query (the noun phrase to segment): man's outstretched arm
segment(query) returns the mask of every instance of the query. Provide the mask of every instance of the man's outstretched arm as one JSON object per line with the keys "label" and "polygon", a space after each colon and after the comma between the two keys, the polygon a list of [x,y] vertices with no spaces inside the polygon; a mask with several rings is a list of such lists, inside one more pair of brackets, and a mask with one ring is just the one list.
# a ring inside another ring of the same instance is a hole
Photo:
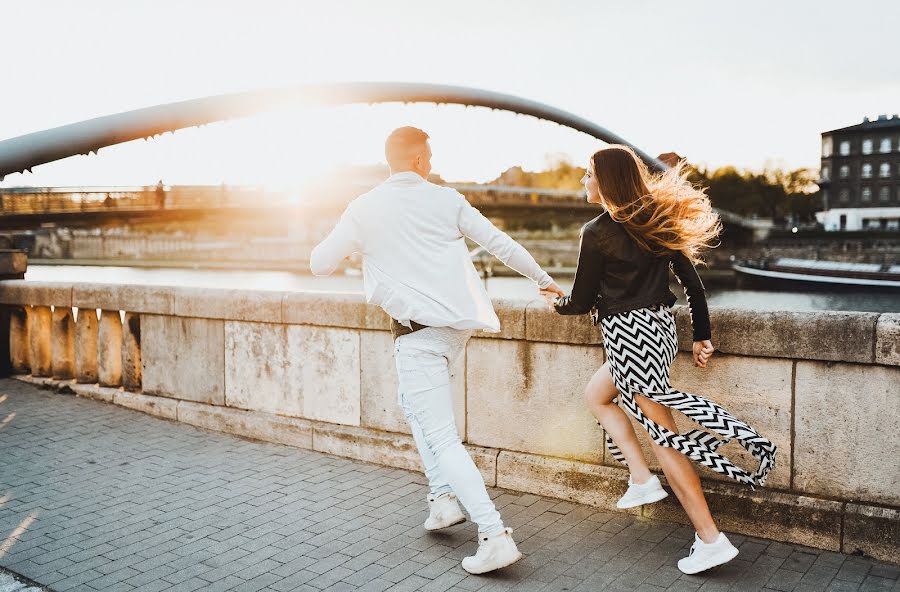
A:
{"label": "man's outstretched arm", "polygon": [[310,271],[317,276],[325,276],[333,273],[342,260],[356,252],[361,250],[355,222],[348,209],[343,214],[338,223],[328,236],[318,245],[314,248],[310,256]]}
{"label": "man's outstretched arm", "polygon": [[554,284],[553,280],[538,264],[525,248],[495,226],[475,208],[460,196],[463,203],[459,215],[458,224],[460,232],[480,245],[512,269],[535,282],[541,288],[546,288]]}

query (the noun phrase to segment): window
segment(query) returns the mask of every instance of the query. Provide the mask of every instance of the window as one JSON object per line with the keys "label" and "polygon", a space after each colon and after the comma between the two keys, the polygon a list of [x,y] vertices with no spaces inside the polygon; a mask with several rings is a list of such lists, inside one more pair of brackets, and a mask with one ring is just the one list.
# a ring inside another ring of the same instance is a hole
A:
{"label": "window", "polygon": [[821,172],[821,180],[826,181],[830,180],[830,167],[826,165],[822,167]]}
{"label": "window", "polygon": [[885,202],[889,201],[890,197],[890,187],[885,186],[879,189],[879,201]]}
{"label": "window", "polygon": [[849,189],[844,188],[846,189],[841,189],[838,196],[840,202],[845,203],[849,202],[850,196],[850,194]]}
{"label": "window", "polygon": [[843,179],[848,177],[849,175],[849,166],[847,165],[841,165],[839,169],[839,177]]}
{"label": "window", "polygon": [[872,167],[871,163],[863,163],[861,170],[861,178],[872,178]]}
{"label": "window", "polygon": [[850,142],[848,141],[842,141],[839,146],[839,151],[841,156],[846,156],[850,154]]}
{"label": "window", "polygon": [[880,153],[891,153],[891,138],[883,138],[880,143]]}
{"label": "window", "polygon": [[862,146],[862,153],[867,155],[872,153],[873,149],[873,141],[871,138],[863,139]]}
{"label": "window", "polygon": [[882,178],[890,178],[890,163],[881,163],[879,170],[879,176]]}
{"label": "window", "polygon": [[824,137],[822,140],[822,157],[827,158],[831,156],[833,148],[832,143],[832,137]]}
{"label": "window", "polygon": [[863,187],[861,194],[861,200],[864,202],[871,202],[872,198],[872,191],[870,187]]}

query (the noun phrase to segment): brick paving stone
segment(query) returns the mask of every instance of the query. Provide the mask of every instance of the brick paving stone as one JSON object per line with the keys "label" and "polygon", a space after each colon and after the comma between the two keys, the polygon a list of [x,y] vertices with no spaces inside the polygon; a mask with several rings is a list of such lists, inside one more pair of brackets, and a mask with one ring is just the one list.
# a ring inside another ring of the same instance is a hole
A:
{"label": "brick paving stone", "polygon": [[675,562],[687,552],[693,537],[692,528],[496,488],[488,490],[527,557],[504,571],[484,576],[466,575],[458,562],[476,551],[475,525],[468,521],[439,533],[427,533],[420,527],[427,514],[423,475],[269,443],[249,441],[160,419],[109,404],[57,394],[4,378],[0,383],[3,413],[16,415],[0,432],[4,461],[0,487],[7,499],[0,507],[0,534],[13,530],[30,514],[36,518],[0,560],[0,592],[15,572],[56,590],[167,592],[220,591],[248,592],[397,591],[575,591],[714,592],[718,590],[788,592],[900,591],[900,568],[883,562],[729,533],[741,554],[728,565],[692,577],[679,573]]}

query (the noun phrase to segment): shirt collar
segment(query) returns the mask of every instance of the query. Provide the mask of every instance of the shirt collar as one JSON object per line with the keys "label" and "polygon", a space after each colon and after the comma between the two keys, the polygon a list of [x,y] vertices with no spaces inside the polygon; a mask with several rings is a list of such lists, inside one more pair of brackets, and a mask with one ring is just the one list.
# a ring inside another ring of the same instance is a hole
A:
{"label": "shirt collar", "polygon": [[402,171],[404,172],[399,172],[392,175],[385,181],[386,183],[395,182],[423,182],[424,180],[421,176],[414,172],[410,171]]}

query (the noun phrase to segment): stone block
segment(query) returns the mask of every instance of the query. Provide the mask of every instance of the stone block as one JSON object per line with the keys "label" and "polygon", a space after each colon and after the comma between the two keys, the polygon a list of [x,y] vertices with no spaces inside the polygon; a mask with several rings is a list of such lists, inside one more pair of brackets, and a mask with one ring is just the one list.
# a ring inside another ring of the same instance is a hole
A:
{"label": "stone block", "polygon": [[[287,326],[265,323],[225,321],[225,404],[230,407],[267,412],[296,417],[303,417],[303,386],[292,381],[289,375],[292,364],[288,354]],[[297,360],[293,363],[304,364],[304,360]]]}
{"label": "stone block", "polygon": [[[719,528],[726,531],[835,551],[840,550],[842,504],[839,502],[761,489],[754,492],[746,486],[727,483],[706,482],[703,487],[711,512]],[[643,516],[648,518],[690,524],[687,516],[673,494],[661,501],[643,507]]]}
{"label": "stone block", "polygon": [[603,348],[588,346],[572,346],[524,341],[508,341],[489,339],[474,339],[469,342],[467,352],[467,439],[472,444],[497,448],[601,463],[603,448],[602,431],[588,409],[583,397],[584,387],[603,362]]}
{"label": "stone block", "polygon": [[589,315],[562,315],[550,310],[543,299],[529,301],[526,310],[526,339],[530,341],[557,343],[591,345],[602,345],[602,333],[599,326],[592,326]]}
{"label": "stone block", "polygon": [[278,323],[282,322],[281,303],[284,293],[275,291],[201,288],[178,288],[174,295],[173,311],[175,315],[183,317]]}
{"label": "stone block", "polygon": [[[875,325],[879,313],[823,311],[812,312],[766,311],[710,307],[712,342],[720,352],[752,356],[858,362],[872,362],[875,336]],[[676,312],[680,349],[690,351],[692,347],[689,311],[687,307],[681,305]]]}
{"label": "stone block", "polygon": [[804,492],[841,499],[900,506],[900,462],[900,440],[897,436],[897,426],[900,421],[900,367],[799,361],[796,368],[795,405],[796,409],[794,461],[795,465],[794,488]]}
{"label": "stone block", "polygon": [[188,318],[153,315],[143,315],[141,319],[142,347],[142,380],[144,393],[219,405],[225,405],[224,321],[220,320]]}
{"label": "stone block", "polygon": [[122,384],[127,390],[140,391],[142,379],[141,346],[141,314],[130,312],[125,312],[122,328],[123,333],[122,346]]}
{"label": "stone block", "polygon": [[534,298],[493,298],[492,303],[501,325],[501,330],[498,334],[481,331],[475,334],[479,337],[486,338],[513,339],[520,340],[526,338],[526,310],[529,304],[533,302]]}
{"label": "stone block", "polygon": [[[361,425],[382,430],[409,434],[410,430],[405,416],[398,401],[398,380],[394,355],[394,342],[390,333],[381,331],[360,331],[361,413]],[[460,355],[450,369],[454,416],[457,429],[461,439],[466,440],[465,355]]]}
{"label": "stone block", "polygon": [[78,396],[106,402],[113,403],[116,393],[122,392],[119,388],[107,387],[103,387],[96,384],[87,384],[73,383],[68,387]]}
{"label": "stone block", "polygon": [[177,417],[178,421],[206,429],[228,433],[252,439],[282,444],[312,450],[313,427],[311,422],[301,419],[254,411],[248,411],[187,401],[177,401]]}
{"label": "stone block", "polygon": [[892,314],[886,313],[880,315],[877,322],[876,327],[875,360],[877,364],[900,366],[900,314]]}
{"label": "stone block", "polygon": [[78,311],[75,329],[75,378],[80,383],[98,383],[98,348],[99,322],[96,309],[91,308],[83,308]]}
{"label": "stone block", "polygon": [[20,277],[27,272],[27,263],[28,259],[26,250],[6,249],[0,249],[0,275]]}
{"label": "stone block", "polygon": [[297,325],[287,326],[287,358],[290,362],[287,376],[289,387],[302,393],[303,417],[333,423],[356,426],[360,425],[360,338],[358,330]]}
{"label": "stone block", "polygon": [[172,420],[176,420],[177,416],[176,410],[178,401],[164,397],[153,396],[125,391],[120,390],[116,390],[112,402],[117,405],[125,407],[152,415]]}
{"label": "stone block", "polygon": [[382,330],[390,330],[389,316],[377,306],[366,304],[363,294],[347,293],[291,292],[284,294],[282,302],[283,319],[285,323],[361,329]]}
{"label": "stone block", "polygon": [[0,304],[15,304],[37,306],[55,306],[72,307],[72,282],[49,282],[26,280],[5,280],[0,282]]}
{"label": "stone block", "polygon": [[98,381],[101,386],[121,386],[122,370],[122,327],[120,311],[116,310],[111,311],[101,310],[98,331]]}
{"label": "stone block", "polygon": [[[766,486],[786,489],[790,488],[791,430],[791,404],[792,360],[754,358],[721,354],[714,354],[706,369],[694,367],[692,355],[679,352],[671,368],[671,381],[674,387],[685,392],[706,397],[724,408],[738,419],[746,422],[777,446],[776,467],[770,472]],[[758,469],[758,462],[735,439],[718,450],[739,466],[753,473]],[[633,418],[632,423],[642,445],[644,455],[652,469],[661,470],[646,430]],[[702,427],[679,412],[672,412],[681,433]],[[695,467],[702,478],[733,482],[729,478],[694,462]],[[604,463],[612,466],[622,466],[607,452]]]}
{"label": "stone block", "polygon": [[615,511],[615,503],[627,490],[628,474],[625,470],[599,465],[530,454],[519,453],[502,450],[497,458],[497,487],[567,500]]}
{"label": "stone block", "polygon": [[30,355],[31,346],[29,332],[29,326],[28,313],[31,307],[10,305],[10,361],[13,374],[25,374],[29,373],[31,368]]}
{"label": "stone block", "polygon": [[52,373],[52,314],[50,306],[32,306],[28,314],[30,346],[29,357],[31,365],[31,375],[37,377],[49,377]]}
{"label": "stone block", "polygon": [[72,307],[124,311],[129,312],[168,315],[173,313],[173,305],[175,293],[180,288],[166,286],[127,284],[89,283],[75,283],[72,288]]}
{"label": "stone block", "polygon": [[846,506],[844,514],[844,532],[842,552],[851,555],[865,555],[879,560],[896,564],[900,564],[900,510],[893,508],[876,507],[851,503]]}

